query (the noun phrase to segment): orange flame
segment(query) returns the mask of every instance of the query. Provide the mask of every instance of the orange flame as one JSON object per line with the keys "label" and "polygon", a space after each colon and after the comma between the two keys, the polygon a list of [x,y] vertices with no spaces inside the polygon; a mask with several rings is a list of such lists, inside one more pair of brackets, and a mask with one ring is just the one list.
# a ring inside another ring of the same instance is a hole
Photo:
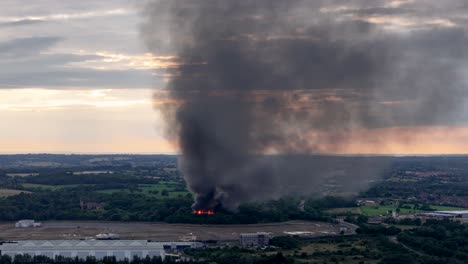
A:
{"label": "orange flame", "polygon": [[192,212],[196,215],[213,215],[216,213],[212,210],[196,210]]}

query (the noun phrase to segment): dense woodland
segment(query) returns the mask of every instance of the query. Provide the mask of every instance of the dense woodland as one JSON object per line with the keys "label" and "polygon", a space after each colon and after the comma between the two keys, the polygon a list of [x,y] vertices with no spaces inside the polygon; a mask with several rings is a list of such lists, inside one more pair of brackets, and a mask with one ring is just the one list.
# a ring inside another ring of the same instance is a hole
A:
{"label": "dense woodland", "polygon": [[[244,224],[285,221],[293,219],[312,220],[329,220],[322,212],[323,207],[319,206],[315,199],[306,204],[305,210],[298,209],[299,200],[292,198],[287,198],[259,204],[247,204],[240,206],[238,212],[234,213],[220,209],[215,216],[200,216],[191,214],[191,207],[193,200],[191,195],[187,195],[168,199],[163,199],[138,193],[119,192],[111,194],[103,194],[89,193],[85,190],[72,188],[45,192],[38,192],[13,196],[0,200],[0,220],[11,221],[26,218],[32,218],[38,220],[100,220],[123,221],[162,221],[170,223],[239,224]],[[107,204],[103,209],[85,210],[80,209],[80,200],[83,196]]]}
{"label": "dense woodland", "polygon": [[463,263],[468,263],[468,226],[456,222],[448,221],[427,221],[422,227],[413,229],[403,232],[398,235],[398,240],[411,247],[427,255],[434,256],[444,259],[455,259]]}

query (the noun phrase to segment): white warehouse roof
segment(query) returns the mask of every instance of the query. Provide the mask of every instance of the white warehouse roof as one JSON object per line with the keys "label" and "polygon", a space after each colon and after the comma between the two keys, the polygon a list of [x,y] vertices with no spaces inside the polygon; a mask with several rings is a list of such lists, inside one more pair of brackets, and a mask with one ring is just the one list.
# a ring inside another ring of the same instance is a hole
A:
{"label": "white warehouse roof", "polygon": [[73,257],[78,257],[84,259],[89,256],[93,256],[99,259],[108,256],[114,256],[118,259],[130,259],[134,256],[144,257],[149,256],[159,256],[164,258],[165,254],[163,243],[151,242],[144,240],[114,240],[110,241],[94,240],[64,240],[36,241],[32,240],[28,241],[11,242],[0,244],[0,252],[4,255],[12,256],[26,254],[33,256],[42,255],[52,258],[56,256]]}
{"label": "white warehouse roof", "polygon": [[438,213],[453,214],[458,214],[456,215],[463,214],[468,214],[468,210],[460,210],[458,211],[435,211]]}

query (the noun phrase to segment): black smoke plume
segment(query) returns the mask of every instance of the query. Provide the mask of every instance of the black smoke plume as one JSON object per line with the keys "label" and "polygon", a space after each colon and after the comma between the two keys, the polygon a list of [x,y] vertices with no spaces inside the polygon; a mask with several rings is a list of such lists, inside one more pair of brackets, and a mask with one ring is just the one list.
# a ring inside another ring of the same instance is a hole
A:
{"label": "black smoke plume", "polygon": [[[219,205],[234,210],[240,203],[280,197],[286,194],[324,194],[338,186],[342,193],[364,189],[378,174],[385,162],[386,158],[319,156],[324,153],[339,153],[349,145],[349,136],[357,131],[412,126],[451,125],[462,121],[454,113],[458,112],[466,97],[466,80],[461,73],[467,57],[467,39],[464,24],[450,24],[451,16],[444,20],[437,17],[440,13],[455,17],[459,9],[467,6],[454,7],[447,3],[445,8],[434,1],[400,1],[332,0],[328,1],[296,0],[155,0],[146,5],[144,13],[146,20],[142,27],[142,33],[151,52],[160,55],[176,55],[177,66],[169,68],[167,75],[167,98],[156,97],[167,122],[167,136],[179,143],[182,153],[180,166],[190,189],[196,196],[195,209],[212,209]],[[368,138],[378,150],[382,138]],[[398,19],[411,22],[397,24]]]}

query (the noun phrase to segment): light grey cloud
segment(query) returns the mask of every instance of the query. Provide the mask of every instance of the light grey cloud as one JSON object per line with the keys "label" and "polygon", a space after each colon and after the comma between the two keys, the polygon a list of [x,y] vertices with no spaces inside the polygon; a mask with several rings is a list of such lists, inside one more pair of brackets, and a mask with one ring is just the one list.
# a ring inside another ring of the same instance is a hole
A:
{"label": "light grey cloud", "polygon": [[326,13],[346,17],[346,19],[361,19],[368,22],[382,25],[383,28],[395,30],[419,30],[432,29],[438,27],[459,27],[466,28],[467,24],[459,19],[465,17],[468,11],[468,2],[461,0],[440,1],[432,0],[419,0],[393,1],[389,0],[385,1],[356,1],[335,1],[331,7],[325,7],[321,10]]}
{"label": "light grey cloud", "polygon": [[[43,0],[25,2],[18,0],[5,0],[0,2],[0,26],[2,30],[0,37],[0,88],[17,88],[38,87],[59,89],[74,88],[148,88],[154,85],[161,85],[162,80],[154,78],[154,71],[142,69],[132,69],[129,65],[126,69],[106,68],[106,63],[112,64],[108,57],[103,57],[95,54],[102,53],[115,54],[116,58],[121,54],[126,56],[141,55],[146,51],[140,43],[138,32],[138,17],[134,3],[126,0],[104,1],[93,1],[87,0],[79,1]],[[93,69],[85,66],[87,61],[98,61],[103,69]]]}
{"label": "light grey cloud", "polygon": [[162,83],[153,77],[155,70],[134,70],[130,69],[122,70],[96,70],[92,69],[67,66],[72,63],[81,62],[92,60],[102,59],[103,57],[96,55],[53,54],[39,54],[35,56],[29,56],[23,59],[1,59],[0,66],[3,70],[0,73],[0,88],[14,88],[35,87],[60,89],[75,88],[148,88],[156,86],[162,86]]}
{"label": "light grey cloud", "polygon": [[6,22],[0,23],[0,27],[12,27],[25,26],[30,25],[43,23],[45,22],[44,20],[34,19],[20,19],[22,20],[18,20]]}
{"label": "light grey cloud", "polygon": [[131,8],[133,5],[130,1],[126,0],[99,1],[89,0],[74,1],[52,0],[38,0],[25,2],[20,0],[2,0],[0,3],[0,17],[20,17],[41,16],[45,16],[61,14],[76,14],[93,13],[91,12],[100,13],[103,11]]}
{"label": "light grey cloud", "polygon": [[71,69],[52,69],[44,70],[38,69],[35,71],[19,72],[8,74],[0,73],[0,87],[5,88],[12,88],[35,87],[63,89],[72,88],[149,88],[159,85],[152,80],[152,72],[148,70],[127,70],[123,71],[113,70],[96,70],[73,68]]}
{"label": "light grey cloud", "polygon": [[62,39],[59,37],[32,37],[28,38],[21,38],[9,40],[10,41],[0,42],[0,56],[5,57],[21,57],[31,55],[37,55],[42,51],[46,50],[52,46],[60,41]]}

